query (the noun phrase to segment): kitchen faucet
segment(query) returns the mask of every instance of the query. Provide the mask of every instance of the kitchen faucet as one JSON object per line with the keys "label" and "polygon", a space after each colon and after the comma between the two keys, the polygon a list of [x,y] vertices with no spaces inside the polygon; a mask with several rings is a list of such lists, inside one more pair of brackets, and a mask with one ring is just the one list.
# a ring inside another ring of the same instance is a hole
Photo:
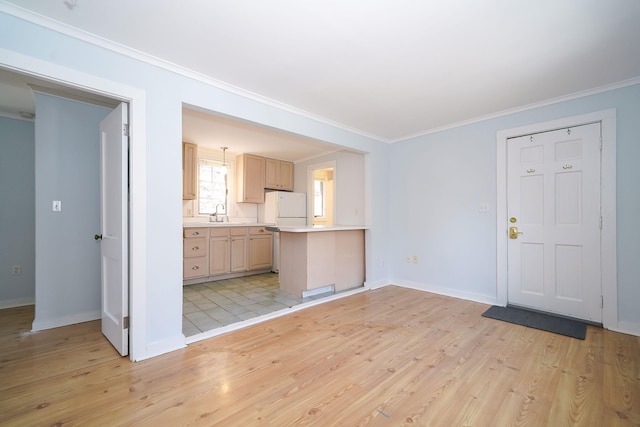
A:
{"label": "kitchen faucet", "polygon": [[220,205],[223,209],[225,208],[224,204],[217,204],[215,208],[215,212],[210,215],[210,221],[213,222],[224,222],[224,221],[225,216],[223,214],[221,217],[218,211],[218,207],[220,207]]}

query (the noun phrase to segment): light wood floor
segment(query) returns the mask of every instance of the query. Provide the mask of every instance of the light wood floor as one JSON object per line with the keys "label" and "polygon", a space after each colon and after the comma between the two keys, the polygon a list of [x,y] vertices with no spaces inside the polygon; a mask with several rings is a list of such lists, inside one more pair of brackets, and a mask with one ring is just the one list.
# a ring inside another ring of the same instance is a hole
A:
{"label": "light wood floor", "polygon": [[192,345],[186,349],[138,363],[119,357],[99,332],[99,321],[35,333],[28,333],[34,312],[29,308],[0,310],[0,426],[118,426],[122,425],[177,426],[207,425],[238,426],[266,425],[479,426],[559,426],[570,425],[607,426],[640,425],[640,338],[589,327],[585,342],[480,317],[488,306],[392,286],[351,296]]}

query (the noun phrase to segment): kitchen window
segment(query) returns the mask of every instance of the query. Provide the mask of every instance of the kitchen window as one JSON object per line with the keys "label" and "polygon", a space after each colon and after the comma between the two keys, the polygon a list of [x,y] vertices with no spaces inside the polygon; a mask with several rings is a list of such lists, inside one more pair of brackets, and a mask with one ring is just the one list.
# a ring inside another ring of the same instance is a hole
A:
{"label": "kitchen window", "polygon": [[199,171],[199,183],[198,206],[199,214],[208,215],[215,213],[217,205],[222,205],[225,209],[218,209],[219,214],[227,214],[227,197],[228,191],[227,170],[220,161],[208,159],[200,158],[198,167]]}

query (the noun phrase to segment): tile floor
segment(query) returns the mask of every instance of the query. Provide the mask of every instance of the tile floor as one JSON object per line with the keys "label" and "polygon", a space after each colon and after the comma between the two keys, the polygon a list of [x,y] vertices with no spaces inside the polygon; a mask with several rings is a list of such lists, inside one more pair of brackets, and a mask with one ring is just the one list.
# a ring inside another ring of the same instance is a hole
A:
{"label": "tile floor", "polygon": [[327,293],[311,297],[303,298],[279,290],[278,274],[272,273],[256,275],[183,286],[183,332],[187,337],[216,328],[286,308],[309,301],[325,297]]}

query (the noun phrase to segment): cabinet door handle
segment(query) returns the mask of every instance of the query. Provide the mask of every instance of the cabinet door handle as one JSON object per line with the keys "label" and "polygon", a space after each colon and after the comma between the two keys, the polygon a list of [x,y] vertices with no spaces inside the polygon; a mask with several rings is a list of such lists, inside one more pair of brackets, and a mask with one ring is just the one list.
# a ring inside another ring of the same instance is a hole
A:
{"label": "cabinet door handle", "polygon": [[200,249],[199,248],[198,246],[197,246],[195,246],[191,249],[195,251]]}
{"label": "cabinet door handle", "polygon": [[199,266],[196,266],[192,267],[192,270],[198,270],[199,268]]}
{"label": "cabinet door handle", "polygon": [[192,233],[194,236],[197,235],[199,235],[199,232],[196,231]]}

